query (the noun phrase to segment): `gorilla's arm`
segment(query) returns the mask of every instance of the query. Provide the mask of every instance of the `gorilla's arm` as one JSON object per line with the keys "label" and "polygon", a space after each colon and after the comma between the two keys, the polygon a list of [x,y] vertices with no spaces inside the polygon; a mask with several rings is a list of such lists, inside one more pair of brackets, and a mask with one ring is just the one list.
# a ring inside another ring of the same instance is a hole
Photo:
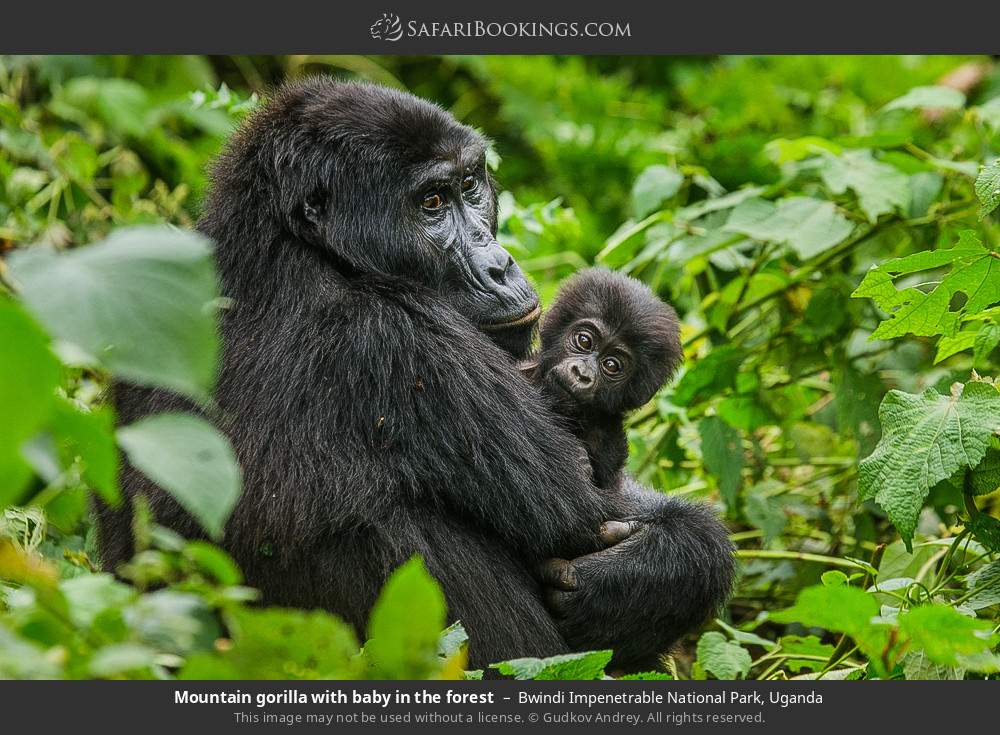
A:
{"label": "gorilla's arm", "polygon": [[655,667],[657,654],[666,652],[678,638],[701,624],[723,604],[732,589],[735,564],[726,531],[710,508],[645,489],[628,476],[622,480],[622,495],[630,507],[623,519],[603,524],[602,535],[609,548],[571,560],[551,560],[542,566],[541,576],[551,587],[547,599],[565,638],[573,650],[615,649],[612,665],[633,670]]}

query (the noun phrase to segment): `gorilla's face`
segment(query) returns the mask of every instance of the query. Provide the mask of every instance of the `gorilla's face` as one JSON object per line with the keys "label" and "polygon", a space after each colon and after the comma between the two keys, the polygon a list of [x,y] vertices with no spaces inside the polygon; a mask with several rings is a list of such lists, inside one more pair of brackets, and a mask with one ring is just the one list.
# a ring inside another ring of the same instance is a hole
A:
{"label": "gorilla's face", "polygon": [[419,234],[419,239],[432,258],[443,259],[442,289],[454,306],[485,331],[499,333],[533,325],[538,319],[540,311],[538,298],[514,260],[495,239],[496,203],[494,188],[486,170],[485,157],[479,145],[456,149],[451,156],[422,163],[408,177],[411,182],[407,219],[411,221]]}
{"label": "gorilla's face", "polygon": [[301,183],[304,173],[312,180],[296,186],[306,197],[299,210],[310,224],[306,236],[332,254],[334,262],[357,274],[374,272],[416,281],[435,290],[501,346],[519,356],[528,350],[532,328],[540,316],[539,299],[512,257],[496,242],[497,200],[485,163],[486,140],[433,104],[393,90],[360,85],[338,85],[300,96],[302,130],[295,137],[317,145],[316,165],[304,166],[288,154],[284,159],[298,162],[287,178]]}

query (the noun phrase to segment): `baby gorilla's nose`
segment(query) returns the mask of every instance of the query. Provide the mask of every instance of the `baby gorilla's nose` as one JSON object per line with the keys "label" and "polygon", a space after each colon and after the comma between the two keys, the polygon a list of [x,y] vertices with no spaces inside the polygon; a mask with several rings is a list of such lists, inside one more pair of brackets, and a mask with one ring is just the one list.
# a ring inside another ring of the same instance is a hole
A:
{"label": "baby gorilla's nose", "polygon": [[586,364],[581,362],[576,362],[570,366],[570,373],[579,386],[585,388],[590,386],[594,380],[594,375]]}

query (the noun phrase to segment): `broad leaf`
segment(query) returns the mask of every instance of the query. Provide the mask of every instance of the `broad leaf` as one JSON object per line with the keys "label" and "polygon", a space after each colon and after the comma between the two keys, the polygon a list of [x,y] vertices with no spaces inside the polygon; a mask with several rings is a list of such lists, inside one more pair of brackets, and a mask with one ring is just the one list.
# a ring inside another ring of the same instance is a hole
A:
{"label": "broad leaf", "polygon": [[920,86],[912,89],[904,95],[893,100],[882,109],[888,111],[901,109],[908,110],[927,108],[955,109],[963,107],[965,103],[965,95],[957,90],[950,87],[940,86]]}
{"label": "broad leaf", "polygon": [[684,180],[684,176],[674,169],[658,164],[647,167],[639,176],[634,183],[631,196],[632,206],[635,216],[641,218],[654,211],[666,200],[674,196],[679,190]]}
{"label": "broad leaf", "polygon": [[908,177],[896,167],[875,160],[869,150],[848,151],[840,157],[829,156],[824,158],[820,173],[825,184],[835,194],[844,194],[849,188],[856,194],[861,208],[870,222],[875,223],[879,216],[895,211],[904,212],[909,206],[911,197]]}
{"label": "broad leaf", "polygon": [[931,661],[942,665],[955,666],[963,663],[961,657],[989,652],[991,640],[989,624],[963,615],[952,608],[944,605],[928,605],[914,608],[898,617],[899,629],[908,636],[913,647],[923,650]]}
{"label": "broad leaf", "polygon": [[725,636],[718,632],[710,631],[702,635],[697,644],[697,659],[704,670],[721,680],[732,680],[746,677],[749,672],[752,660],[748,651],[738,644],[728,641]]}
{"label": "broad leaf", "polygon": [[419,557],[414,557],[397,569],[386,583],[372,611],[368,626],[369,640],[365,647],[365,653],[379,677],[399,679],[425,678],[435,672],[441,662],[438,655],[440,634],[445,625],[446,610],[444,597],[439,585],[428,573]]}
{"label": "broad leaf", "polygon": [[241,473],[229,441],[209,423],[193,415],[167,413],[152,415],[118,430],[118,442],[127,455],[129,462],[175,498],[203,527],[215,539],[221,538],[225,524],[240,494]]}
{"label": "broad leaf", "polygon": [[966,587],[973,592],[964,604],[971,609],[976,610],[994,605],[1000,604],[1000,560],[995,560],[979,569],[966,578]]}
{"label": "broad leaf", "polygon": [[501,673],[519,680],[593,680],[603,678],[605,668],[613,654],[609,649],[589,652],[564,654],[542,659],[536,658],[523,658],[506,661],[490,665]]}
{"label": "broad leaf", "polygon": [[[908,256],[890,260],[869,270],[852,296],[870,298],[889,315],[871,335],[871,339],[888,339],[910,333],[921,336],[954,335],[963,316],[978,314],[1000,299],[1000,257],[984,247],[974,232],[964,231],[955,247],[950,249],[918,252]],[[951,265],[951,272],[928,293],[915,288],[897,289],[892,281],[899,276],[939,268]],[[967,299],[959,308],[953,308],[953,301],[960,292]]]}
{"label": "broad leaf", "polygon": [[60,369],[58,361],[50,349],[47,336],[19,305],[8,299],[0,298],[0,343],[5,351],[0,361],[0,479],[0,508],[17,498],[30,476],[30,470],[20,451],[21,445],[41,429],[51,413],[55,400],[55,390],[59,383]]}
{"label": "broad leaf", "polygon": [[699,431],[701,438],[702,456],[706,467],[718,480],[719,488],[727,507],[731,510],[735,510],[742,477],[743,455],[742,443],[739,432],[717,416],[709,416],[699,421]]}
{"label": "broad leaf", "polygon": [[971,382],[962,389],[958,385],[948,397],[930,389],[919,395],[893,390],[888,393],[880,406],[879,417],[883,427],[883,436],[876,448],[859,466],[859,494],[863,500],[873,499],[883,507],[909,549],[920,510],[931,487],[962,469],[976,466],[985,455],[992,434],[1000,430],[1000,394],[992,385],[982,382]]}
{"label": "broad leaf", "polygon": [[758,240],[786,245],[802,259],[809,258],[825,251],[843,241],[853,230],[853,224],[837,212],[834,203],[809,197],[797,196],[779,200],[777,204],[761,199],[750,199],[740,204],[733,210],[725,227],[726,231],[740,233]]}
{"label": "broad leaf", "polygon": [[211,250],[207,242],[196,234],[159,227],[139,227],[116,231],[104,242],[61,254],[39,246],[14,253],[9,260],[25,304],[53,335],[80,348],[117,375],[141,384],[165,387],[198,399],[207,398],[214,383],[218,345],[213,304],[218,296]]}
{"label": "broad leaf", "polygon": [[989,214],[1000,205],[1000,159],[996,159],[982,168],[975,182],[975,191],[982,204],[983,214]]}
{"label": "broad leaf", "polygon": [[808,587],[800,592],[794,606],[771,614],[771,620],[782,623],[800,623],[807,627],[819,627],[830,631],[843,633],[853,638],[862,650],[870,655],[880,655],[887,636],[887,628],[874,624],[873,620],[879,613],[879,605],[874,597],[856,588],[845,585]]}

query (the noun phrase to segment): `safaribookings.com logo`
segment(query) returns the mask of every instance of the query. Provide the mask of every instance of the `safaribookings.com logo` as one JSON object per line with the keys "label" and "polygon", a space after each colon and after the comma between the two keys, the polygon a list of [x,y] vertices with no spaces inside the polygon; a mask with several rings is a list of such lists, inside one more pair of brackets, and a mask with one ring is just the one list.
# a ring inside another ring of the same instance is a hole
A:
{"label": "safaribookings.com logo", "polygon": [[372,39],[394,42],[405,36],[411,38],[568,38],[586,37],[605,38],[626,38],[631,37],[630,23],[620,21],[555,21],[495,22],[473,21],[425,22],[410,20],[404,24],[398,15],[384,12],[381,17],[369,27]]}

